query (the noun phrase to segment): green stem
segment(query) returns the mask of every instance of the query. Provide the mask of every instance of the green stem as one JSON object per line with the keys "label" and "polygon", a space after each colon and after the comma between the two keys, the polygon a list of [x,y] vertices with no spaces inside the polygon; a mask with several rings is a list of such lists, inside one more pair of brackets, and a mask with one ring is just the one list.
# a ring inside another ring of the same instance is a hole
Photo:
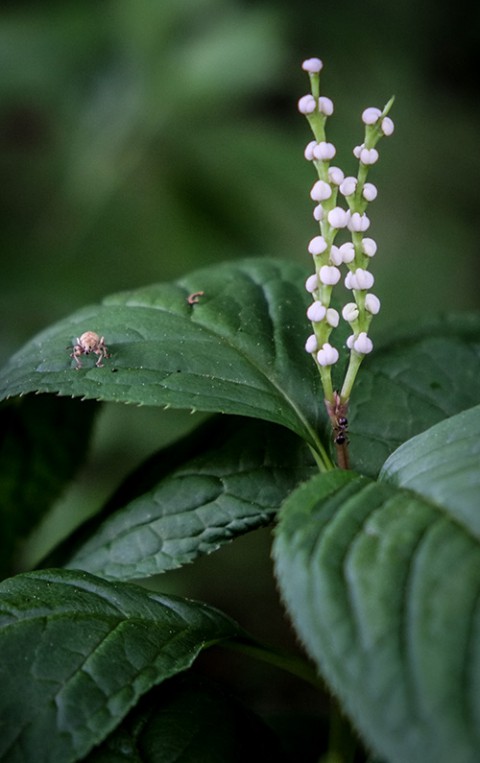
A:
{"label": "green stem", "polygon": [[349,400],[354,382],[358,371],[364,356],[352,349],[350,353],[350,358],[349,363],[341,391],[340,396],[341,401],[345,402]]}
{"label": "green stem", "polygon": [[236,651],[241,652],[249,656],[267,663],[286,671],[305,681],[319,690],[324,690],[324,683],[318,676],[313,667],[305,660],[295,655],[277,650],[262,644],[246,637],[239,637],[228,641],[221,642],[220,646]]}

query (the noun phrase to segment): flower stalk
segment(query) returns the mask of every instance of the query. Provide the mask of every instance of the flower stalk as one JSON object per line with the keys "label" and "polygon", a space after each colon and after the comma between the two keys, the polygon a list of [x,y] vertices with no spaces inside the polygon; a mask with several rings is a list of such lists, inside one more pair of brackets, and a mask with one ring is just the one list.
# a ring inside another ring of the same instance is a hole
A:
{"label": "flower stalk", "polygon": [[[367,180],[370,170],[380,157],[376,147],[380,139],[393,133],[395,125],[388,115],[394,101],[393,96],[382,110],[372,107],[365,109],[362,115],[365,132],[363,142],[354,148],[353,153],[358,161],[357,176],[346,176],[340,167],[330,165],[336,154],[336,147],[326,139],[326,121],[333,114],[334,105],[330,98],[321,95],[319,76],[324,64],[317,57],[303,61],[302,67],[309,75],[311,92],[299,99],[298,109],[307,119],[314,138],[306,147],[304,157],[313,163],[318,177],[311,190],[310,197],[315,203],[313,216],[319,227],[319,233],[309,241],[308,250],[313,259],[314,272],[307,280],[305,285],[313,300],[307,311],[313,332],[306,341],[305,348],[312,356],[320,374],[324,395],[325,406],[331,422],[338,463],[341,468],[348,468],[348,405],[357,374],[364,357],[373,350],[373,343],[369,335],[370,322],[380,309],[380,299],[370,291],[374,284],[374,277],[368,268],[377,250],[376,242],[366,234],[370,227],[370,219],[367,213],[368,206],[377,197],[377,187]],[[349,362],[340,391],[335,390],[332,381],[332,368],[339,359],[339,351],[330,341],[331,334],[338,325],[340,316],[331,305],[332,292],[342,279],[344,287],[352,292],[353,301],[345,303],[341,317],[350,325],[351,333],[346,343],[349,354]],[[335,243],[343,231],[349,238],[341,244]]]}

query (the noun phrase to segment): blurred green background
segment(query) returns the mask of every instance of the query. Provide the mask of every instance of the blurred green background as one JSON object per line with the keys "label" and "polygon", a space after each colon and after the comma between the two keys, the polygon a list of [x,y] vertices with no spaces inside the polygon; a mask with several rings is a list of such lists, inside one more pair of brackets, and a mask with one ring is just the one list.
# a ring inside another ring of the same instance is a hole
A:
{"label": "blurred green background", "polygon": [[[308,90],[308,80],[299,64],[308,56],[323,58],[322,92],[334,100],[336,112],[328,124],[328,137],[337,145],[337,163],[350,175],[356,170],[351,148],[362,140],[361,111],[368,106],[383,106],[393,93],[395,134],[380,143],[380,161],[369,178],[379,186],[379,197],[371,208],[371,234],[380,246],[375,262],[376,289],[384,307],[372,330],[377,336],[399,321],[452,309],[479,307],[478,210],[480,107],[477,76],[480,41],[480,9],[465,3],[352,1],[194,0],[66,0],[34,2],[4,0],[0,8],[0,195],[2,274],[1,280],[0,361],[4,360],[33,334],[68,313],[111,292],[180,276],[194,267],[249,255],[272,255],[310,264],[305,245],[315,233],[309,190],[315,178],[302,153],[310,137],[307,123],[296,111],[296,100]],[[126,471],[157,447],[199,421],[187,414],[106,406],[99,419],[90,466],[84,469],[79,486],[64,498],[25,554],[26,565],[65,528],[65,523],[96,507]],[[241,618],[268,611],[275,638],[279,615],[272,605],[273,585],[260,582],[269,575],[268,533],[259,533],[161,583],[214,602]],[[265,616],[261,618],[256,635],[270,635]]]}

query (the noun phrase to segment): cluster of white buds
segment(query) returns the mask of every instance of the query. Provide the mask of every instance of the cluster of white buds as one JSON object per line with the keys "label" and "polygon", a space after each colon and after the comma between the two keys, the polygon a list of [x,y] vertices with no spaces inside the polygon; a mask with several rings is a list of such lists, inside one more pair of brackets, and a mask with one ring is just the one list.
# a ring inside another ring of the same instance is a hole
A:
{"label": "cluster of white buds", "polygon": [[[365,131],[364,142],[354,148],[353,153],[358,162],[357,177],[346,176],[339,167],[330,165],[336,154],[335,146],[326,140],[325,123],[335,110],[331,99],[320,94],[320,73],[324,64],[316,57],[303,62],[302,67],[309,75],[312,92],[299,99],[298,106],[300,113],[306,116],[315,138],[306,146],[304,155],[315,167],[318,177],[309,194],[316,205],[312,214],[319,225],[319,233],[308,243],[308,251],[313,257],[315,272],[307,279],[306,288],[313,300],[306,314],[312,323],[313,333],[308,337],[305,348],[314,358],[321,373],[326,399],[332,399],[331,367],[339,358],[339,351],[330,344],[330,334],[339,322],[339,313],[329,306],[333,289],[343,277],[344,286],[352,291],[353,301],[347,303],[342,310],[342,317],[350,326],[352,332],[347,341],[350,352],[350,363],[342,390],[342,399],[348,399],[353,381],[361,361],[374,348],[368,332],[372,317],[380,311],[380,300],[370,291],[374,284],[374,277],[368,269],[371,259],[377,251],[376,241],[365,235],[370,227],[370,219],[366,212],[368,205],[377,197],[377,188],[367,180],[369,169],[380,158],[376,146],[381,137],[391,135],[395,127],[388,114],[393,102],[393,97],[382,110],[373,107],[365,109],[362,115]],[[341,230],[348,234],[348,240],[339,245],[334,243]],[[346,276],[342,276],[342,268],[346,269]]]}

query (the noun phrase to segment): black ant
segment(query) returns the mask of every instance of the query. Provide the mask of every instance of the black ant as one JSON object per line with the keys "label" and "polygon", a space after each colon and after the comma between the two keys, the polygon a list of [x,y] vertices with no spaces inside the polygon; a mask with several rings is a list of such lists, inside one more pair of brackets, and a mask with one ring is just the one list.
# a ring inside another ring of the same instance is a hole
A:
{"label": "black ant", "polygon": [[334,427],[334,440],[335,444],[340,446],[348,443],[348,419],[344,416],[338,416],[336,419],[336,424]]}

